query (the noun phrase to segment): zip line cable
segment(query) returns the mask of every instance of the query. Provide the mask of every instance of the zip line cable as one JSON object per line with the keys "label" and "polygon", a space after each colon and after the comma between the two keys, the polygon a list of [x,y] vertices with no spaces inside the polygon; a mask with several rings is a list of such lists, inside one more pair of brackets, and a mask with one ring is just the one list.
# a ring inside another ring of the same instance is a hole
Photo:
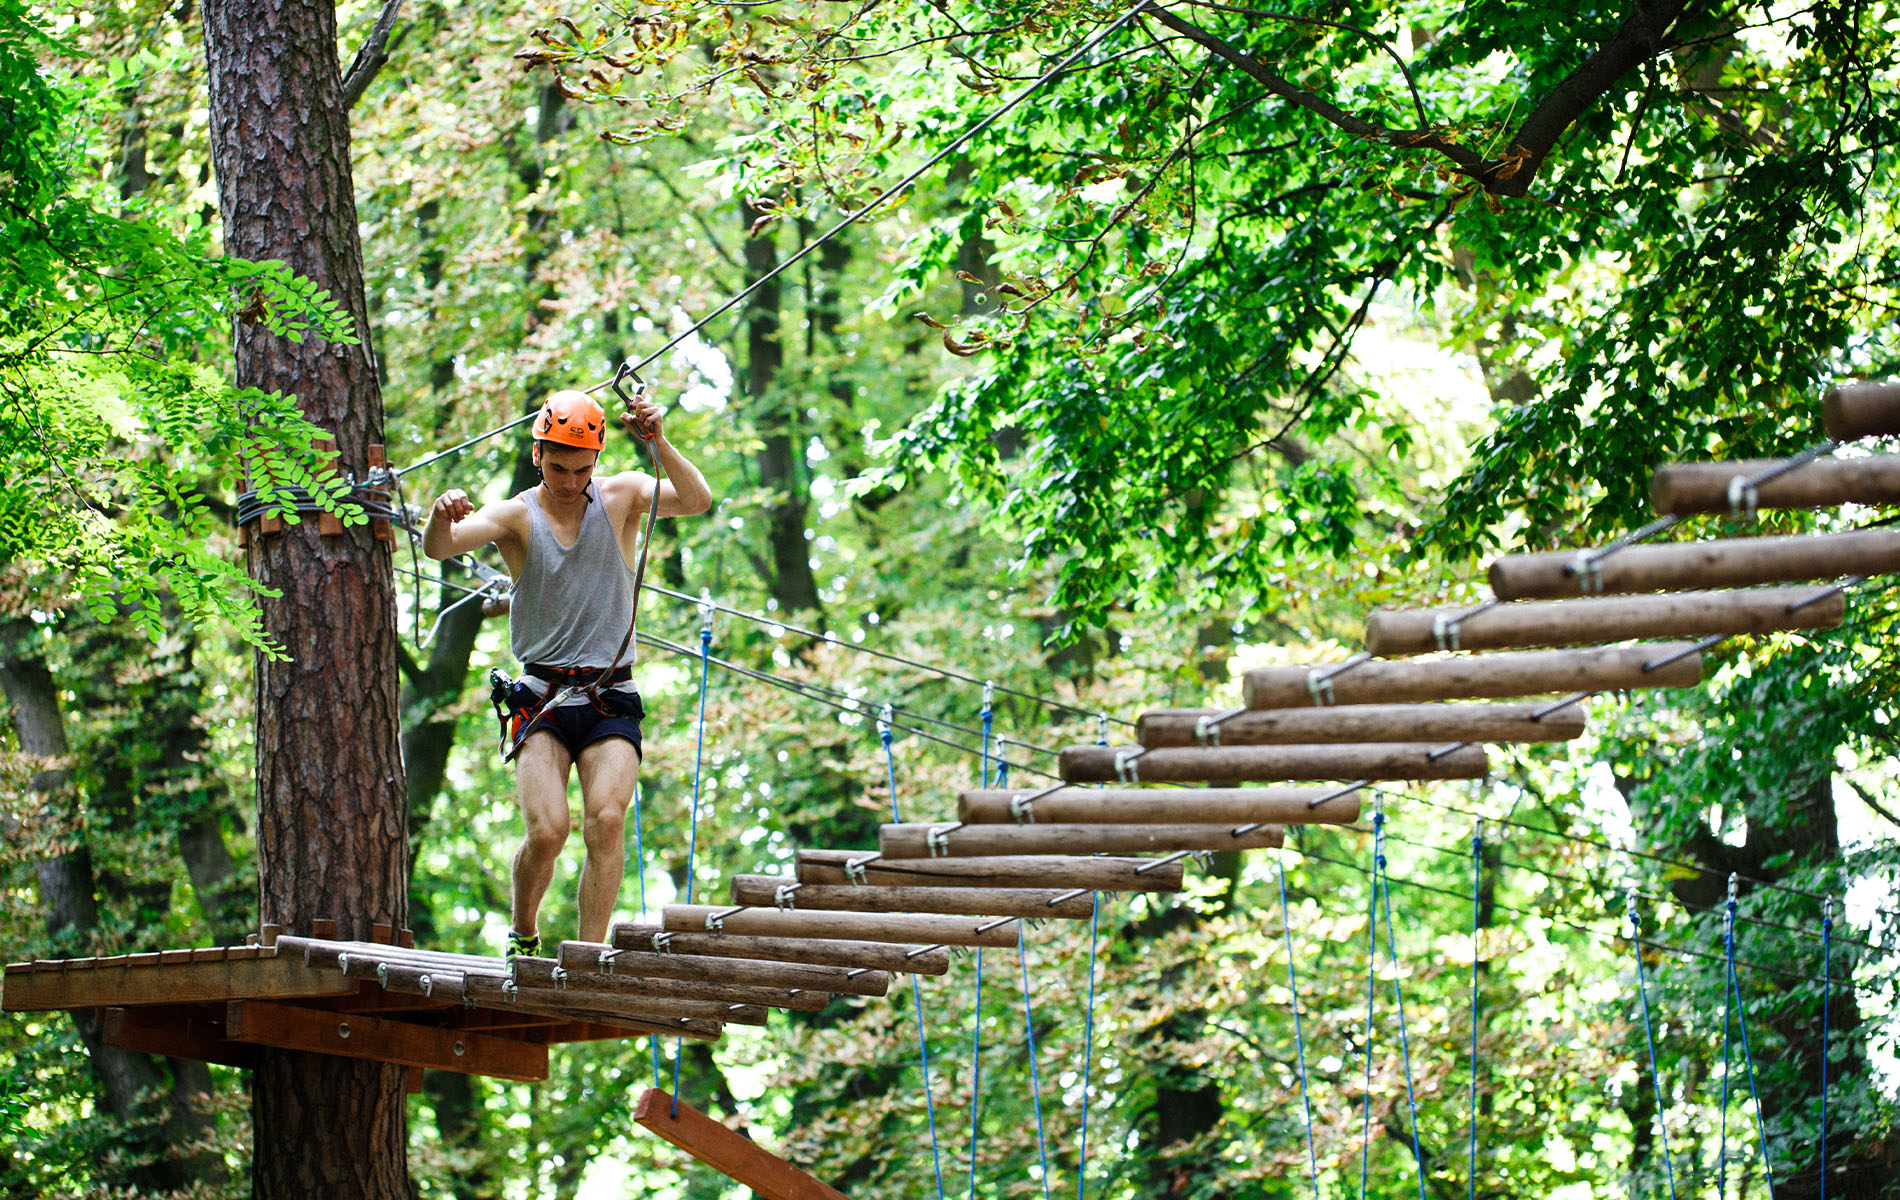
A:
{"label": "zip line cable", "polygon": [[[717,610],[763,625],[779,627],[794,634],[962,682],[986,688],[1081,717],[1100,717],[1106,714],[962,673],[956,670],[927,663],[865,645],[846,641],[829,632],[805,629],[768,614],[754,613],[714,603]],[[671,598],[696,603],[701,600],[659,585],[648,583],[643,588]],[[1109,717],[1112,722],[1132,729],[1135,723],[1121,718]]]}
{"label": "zip line cable", "polygon": [[[1129,24],[1146,8],[1150,0],[1139,0],[1123,14],[1076,44],[1062,59],[889,188],[882,191],[713,310],[696,321],[640,361],[622,369],[622,374],[647,366],[741,303],[870,212],[902,194],[921,177],[1029,98],[1116,31]],[[454,454],[533,419],[536,414],[531,412],[390,473],[393,479]],[[585,389],[590,395],[610,385],[608,380]]]}

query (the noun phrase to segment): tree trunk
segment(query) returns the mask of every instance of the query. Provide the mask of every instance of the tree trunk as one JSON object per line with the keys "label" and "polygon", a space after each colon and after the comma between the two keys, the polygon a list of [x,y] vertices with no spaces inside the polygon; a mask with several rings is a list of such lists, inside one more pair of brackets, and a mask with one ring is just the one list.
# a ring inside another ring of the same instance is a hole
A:
{"label": "tree trunk", "polygon": [[[105,1044],[99,1012],[89,1009],[70,1012],[100,1089],[102,1105],[123,1125],[135,1151],[119,1167],[103,1161],[96,1182],[157,1191],[216,1185],[226,1175],[220,1158],[208,1151],[187,1152],[181,1148],[202,1143],[212,1132],[208,1115],[196,1102],[210,1090],[204,1067],[175,1072],[169,1088],[156,1058]],[[57,760],[68,752],[53,676],[43,659],[9,653],[0,658],[0,682],[11,710],[21,753]],[[97,922],[95,875],[89,849],[82,843],[68,853],[38,863],[36,870],[49,938],[81,954]],[[69,786],[68,771],[56,766],[37,772],[28,786],[51,805],[62,804],[55,796]],[[170,1091],[168,1107],[160,1098]]]}
{"label": "tree trunk", "polygon": [[[335,919],[342,937],[367,938],[372,923],[406,924],[406,817],[398,737],[393,577],[387,551],[362,526],[324,539],[310,520],[249,544],[249,570],[278,597],[263,601],[265,627],[288,658],[256,657],[256,733],[260,920],[304,932],[317,917]],[[349,154],[349,131],[337,61],[335,15],[331,1],[217,0],[204,8],[212,142],[227,251],[252,260],[280,259],[323,288],[352,316],[363,344],[293,343],[256,324],[240,324],[235,341],[239,385],[295,394],[308,419],[334,433],[343,469],[366,476],[369,444],[383,442],[382,401],[371,354]],[[259,1055],[253,1087],[255,1197],[408,1197],[403,1069],[389,1065],[266,1050]]]}
{"label": "tree trunk", "polygon": [[[799,469],[804,452],[801,415],[796,399],[773,395],[773,384],[784,357],[781,339],[781,289],[776,279],[755,291],[746,308],[747,351],[745,388],[763,444],[757,460],[761,486],[769,490],[767,525],[772,577],[768,582],[782,607],[789,611],[816,610],[820,607],[805,532],[808,503]],[[763,235],[747,237],[744,248],[748,284],[772,270],[778,264],[772,225]],[[740,205],[740,221],[748,231],[761,214],[744,200]]]}

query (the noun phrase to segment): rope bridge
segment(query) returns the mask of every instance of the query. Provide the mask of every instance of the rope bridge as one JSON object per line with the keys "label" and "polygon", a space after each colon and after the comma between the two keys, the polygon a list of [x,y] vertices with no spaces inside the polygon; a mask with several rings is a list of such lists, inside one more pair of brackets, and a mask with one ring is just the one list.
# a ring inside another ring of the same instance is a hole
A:
{"label": "rope bridge", "polygon": [[[890,705],[875,711],[893,807],[873,846],[799,849],[791,875],[738,875],[724,904],[668,903],[654,921],[616,925],[606,944],[564,942],[553,957],[502,960],[418,949],[386,926],[351,939],[323,920],[295,935],[268,925],[248,945],[9,964],[0,1004],[6,1011],[105,1008],[107,1040],[130,1049],[244,1066],[261,1045],[402,1064],[417,1087],[422,1068],[545,1080],[551,1044],[650,1035],[713,1042],[728,1024],[764,1025],[768,1011],[817,1012],[838,995],[886,996],[896,975],[911,977],[938,1194],[943,1192],[922,991],[925,978],[947,974],[953,947],[976,951],[979,1015],[984,948],[1020,952],[1025,1025],[1033,1038],[1033,1000],[1022,925],[1041,918],[1091,922],[1088,1045],[1093,1035],[1095,937],[1103,893],[1173,893],[1183,888],[1185,858],[1209,851],[1283,848],[1290,827],[1358,824],[1371,798],[1371,859],[1369,873],[1366,1081],[1360,1193],[1366,1194],[1380,931],[1391,970],[1391,1000],[1416,1142],[1416,1112],[1391,885],[1428,886],[1391,875],[1384,796],[1397,784],[1485,777],[1489,745],[1566,741],[1584,733],[1583,701],[1606,690],[1691,687],[1702,679],[1701,654],[1732,636],[1838,626],[1853,586],[1900,569],[1900,528],[1644,546],[1688,515],[1900,503],[1900,455],[1830,456],[1838,441],[1900,433],[1900,385],[1855,385],[1831,391],[1825,404],[1831,442],[1788,461],[1680,464],[1657,471],[1652,491],[1661,519],[1603,548],[1501,557],[1489,570],[1495,598],[1472,608],[1379,611],[1367,622],[1367,653],[1337,664],[1249,671],[1239,709],[1152,710],[1133,723],[1134,745],[1085,744],[1056,751],[1059,778],[1045,787],[1008,787],[986,686],[980,730],[937,724],[981,739],[982,775],[947,822],[904,821],[897,799],[896,731],[975,748],[898,722]],[[638,1122],[767,1197],[826,1197],[840,1194],[685,1105],[662,1089],[656,1085],[636,1110]],[[1792,927],[1739,913],[1731,875],[1721,956],[1725,976],[1723,1174],[1733,1029],[1752,1096],[1756,1079],[1738,971],[1745,967],[1812,982],[1801,972],[1735,958],[1736,922]],[[1638,889],[1626,891],[1629,933],[1572,926],[1631,946],[1659,1114],[1669,1093],[1658,1073],[1643,952],[1664,947],[1643,935]],[[1298,982],[1288,929],[1288,973],[1310,1170],[1319,1192]],[[713,657],[710,601],[697,649],[645,639],[700,659],[700,737],[710,665],[784,687],[788,681]],[[1470,1153],[1476,1190],[1479,993],[1473,952]],[[1477,819],[1468,846],[1472,868],[1473,930],[1478,929],[1485,819]],[[803,683],[799,693],[869,718],[865,702]],[[1834,946],[1832,897],[1821,898],[1824,995]],[[1050,1188],[1038,1085],[1032,1073],[1044,1194]],[[981,1030],[972,1034],[973,1090],[981,1083]],[[1657,1125],[1671,1192],[1677,1184],[1665,1129]],[[1078,1196],[1086,1186],[1086,1079]],[[692,853],[696,846],[700,763],[696,754]],[[1766,1169],[1769,1142],[1757,1106],[1758,1140]],[[1783,883],[1747,882],[1812,897]]]}

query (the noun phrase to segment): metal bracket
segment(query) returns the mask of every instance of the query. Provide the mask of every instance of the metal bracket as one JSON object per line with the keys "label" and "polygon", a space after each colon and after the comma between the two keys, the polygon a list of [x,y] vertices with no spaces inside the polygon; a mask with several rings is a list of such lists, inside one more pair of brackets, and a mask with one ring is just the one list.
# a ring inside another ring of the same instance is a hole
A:
{"label": "metal bracket", "polygon": [[550,980],[555,988],[565,990],[567,985],[568,973],[564,968],[557,966],[550,971]]}
{"label": "metal bracket", "polygon": [[1109,729],[1109,720],[1108,715],[1104,712],[1096,714],[1097,734],[1097,745],[1103,745],[1107,744]]}
{"label": "metal bracket", "polygon": [[866,866],[874,857],[847,860],[844,866],[844,873],[849,883],[854,886],[865,886],[868,881]]}
{"label": "metal bracket", "polygon": [[1754,480],[1747,476],[1738,475],[1731,478],[1728,484],[1727,493],[1731,519],[1753,521],[1757,517],[1758,493]]}
{"label": "metal bracket", "polygon": [[1197,718],[1195,726],[1195,736],[1200,746],[1218,748],[1220,744],[1220,720],[1207,715],[1203,715]]}
{"label": "metal bracket", "polygon": [[716,934],[723,933],[724,919],[727,914],[723,912],[714,912],[708,914],[705,919],[705,928],[707,932]]}
{"label": "metal bracket", "polygon": [[1019,795],[1011,798],[1009,805],[1009,811],[1013,819],[1019,824],[1029,824],[1034,823],[1034,802],[1031,796]]}
{"label": "metal bracket", "polygon": [[653,935],[652,944],[653,950],[658,953],[673,953],[671,944],[673,936],[672,931],[658,931]]}
{"label": "metal bracket", "polygon": [[1459,630],[1464,614],[1440,613],[1435,614],[1433,622],[1433,636],[1439,650],[1460,651]]}
{"label": "metal bracket", "polygon": [[698,605],[698,609],[701,617],[701,633],[710,633],[712,629],[714,616],[716,609],[708,588],[703,587]]}
{"label": "metal bracket", "polygon": [[610,975],[614,974],[614,965],[621,951],[617,948],[602,951],[597,961],[597,968],[601,974]]}
{"label": "metal bracket", "polygon": [[1578,580],[1580,594],[1600,594],[1602,590],[1601,560],[1603,556],[1599,551],[1583,550],[1576,554],[1566,566],[1567,572]]}
{"label": "metal bracket", "polygon": [[927,829],[925,839],[929,857],[944,857],[949,854],[948,834],[964,826],[962,821],[947,825],[932,826]]}
{"label": "metal bracket", "polygon": [[803,886],[802,882],[794,882],[789,884],[780,885],[775,889],[774,901],[777,908],[784,911],[791,911],[796,909],[795,893]]}
{"label": "metal bracket", "polygon": [[1139,783],[1138,772],[1135,763],[1144,751],[1140,750],[1121,750],[1116,753],[1114,764],[1118,780],[1125,784]]}
{"label": "metal bracket", "polygon": [[1306,679],[1307,689],[1316,706],[1331,706],[1334,702],[1334,691],[1331,676],[1316,669],[1309,669]]}

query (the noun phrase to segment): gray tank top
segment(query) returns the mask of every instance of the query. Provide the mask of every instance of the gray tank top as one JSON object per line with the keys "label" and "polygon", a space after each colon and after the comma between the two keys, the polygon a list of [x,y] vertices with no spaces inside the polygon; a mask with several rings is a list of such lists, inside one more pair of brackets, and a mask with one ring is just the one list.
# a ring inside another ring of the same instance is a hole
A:
{"label": "gray tank top", "polygon": [[[533,489],[521,494],[529,517],[529,535],[522,573],[514,584],[510,613],[511,650],[519,663],[566,667],[605,667],[611,664],[628,631],[633,612],[633,575],[621,551],[597,484],[592,487],[574,544],[563,547],[550,526]],[[630,642],[619,660],[624,665],[635,661],[634,645]]]}

